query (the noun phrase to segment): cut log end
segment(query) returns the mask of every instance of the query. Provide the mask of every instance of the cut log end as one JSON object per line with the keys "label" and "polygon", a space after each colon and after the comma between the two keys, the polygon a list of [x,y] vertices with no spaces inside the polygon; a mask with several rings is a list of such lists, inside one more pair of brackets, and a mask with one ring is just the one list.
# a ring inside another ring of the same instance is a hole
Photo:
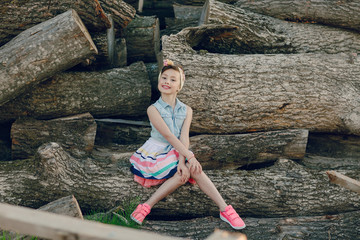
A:
{"label": "cut log end", "polygon": [[83,33],[85,37],[88,41],[90,45],[90,50],[96,52],[94,53],[98,54],[98,52],[97,48],[92,39],[86,27],[81,19],[75,10],[72,9],[72,15],[75,21],[76,22]]}

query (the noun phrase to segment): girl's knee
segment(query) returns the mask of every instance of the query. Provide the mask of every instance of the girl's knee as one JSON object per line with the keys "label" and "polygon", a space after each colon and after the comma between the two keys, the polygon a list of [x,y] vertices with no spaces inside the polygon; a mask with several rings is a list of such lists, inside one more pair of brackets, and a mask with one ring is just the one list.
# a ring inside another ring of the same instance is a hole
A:
{"label": "girl's knee", "polygon": [[187,182],[183,182],[181,179],[181,176],[179,174],[175,174],[172,178],[173,178],[176,184],[180,186],[185,184]]}

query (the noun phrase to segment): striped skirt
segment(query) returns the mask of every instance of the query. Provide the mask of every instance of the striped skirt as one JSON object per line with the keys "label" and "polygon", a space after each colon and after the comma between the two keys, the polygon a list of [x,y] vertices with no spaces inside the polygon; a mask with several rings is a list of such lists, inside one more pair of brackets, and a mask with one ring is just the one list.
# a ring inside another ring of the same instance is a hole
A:
{"label": "striped skirt", "polygon": [[173,148],[166,143],[160,142],[152,138],[148,139],[144,145],[137,150],[130,158],[131,168],[132,173],[134,173],[134,180],[144,186],[149,187],[163,183],[167,179],[172,177],[177,171],[179,153]]}

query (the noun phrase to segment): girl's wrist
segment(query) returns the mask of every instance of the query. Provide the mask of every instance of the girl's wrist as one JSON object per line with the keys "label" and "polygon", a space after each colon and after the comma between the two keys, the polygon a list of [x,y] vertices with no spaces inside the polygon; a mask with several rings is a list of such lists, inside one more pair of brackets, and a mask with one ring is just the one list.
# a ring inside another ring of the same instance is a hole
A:
{"label": "girl's wrist", "polygon": [[195,155],[193,153],[191,156],[187,158],[187,161],[189,161],[194,158],[195,158]]}

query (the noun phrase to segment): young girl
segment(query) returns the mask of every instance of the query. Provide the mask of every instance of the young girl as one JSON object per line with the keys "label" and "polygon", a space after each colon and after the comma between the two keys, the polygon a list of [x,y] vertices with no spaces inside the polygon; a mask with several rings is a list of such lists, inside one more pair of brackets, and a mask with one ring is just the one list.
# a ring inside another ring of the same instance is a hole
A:
{"label": "young girl", "polygon": [[192,109],[177,99],[178,92],[182,89],[185,79],[184,71],[181,66],[175,64],[169,60],[165,60],[164,65],[159,75],[158,82],[158,86],[161,96],[154,104],[148,107],[147,112],[152,129],[151,136],[142,147],[135,152],[130,159],[132,165],[131,170],[134,174],[134,180],[145,187],[149,187],[162,184],[152,196],[144,204],[139,204],[131,216],[134,221],[141,225],[146,216],[150,213],[151,208],[162,199],[187,182],[197,183],[202,191],[210,197],[218,206],[220,210],[220,218],[231,225],[235,229],[241,229],[245,228],[245,224],[230,204],[228,206],[212,182],[202,170],[202,167],[192,152],[188,150],[189,146],[189,132],[192,119]]}

